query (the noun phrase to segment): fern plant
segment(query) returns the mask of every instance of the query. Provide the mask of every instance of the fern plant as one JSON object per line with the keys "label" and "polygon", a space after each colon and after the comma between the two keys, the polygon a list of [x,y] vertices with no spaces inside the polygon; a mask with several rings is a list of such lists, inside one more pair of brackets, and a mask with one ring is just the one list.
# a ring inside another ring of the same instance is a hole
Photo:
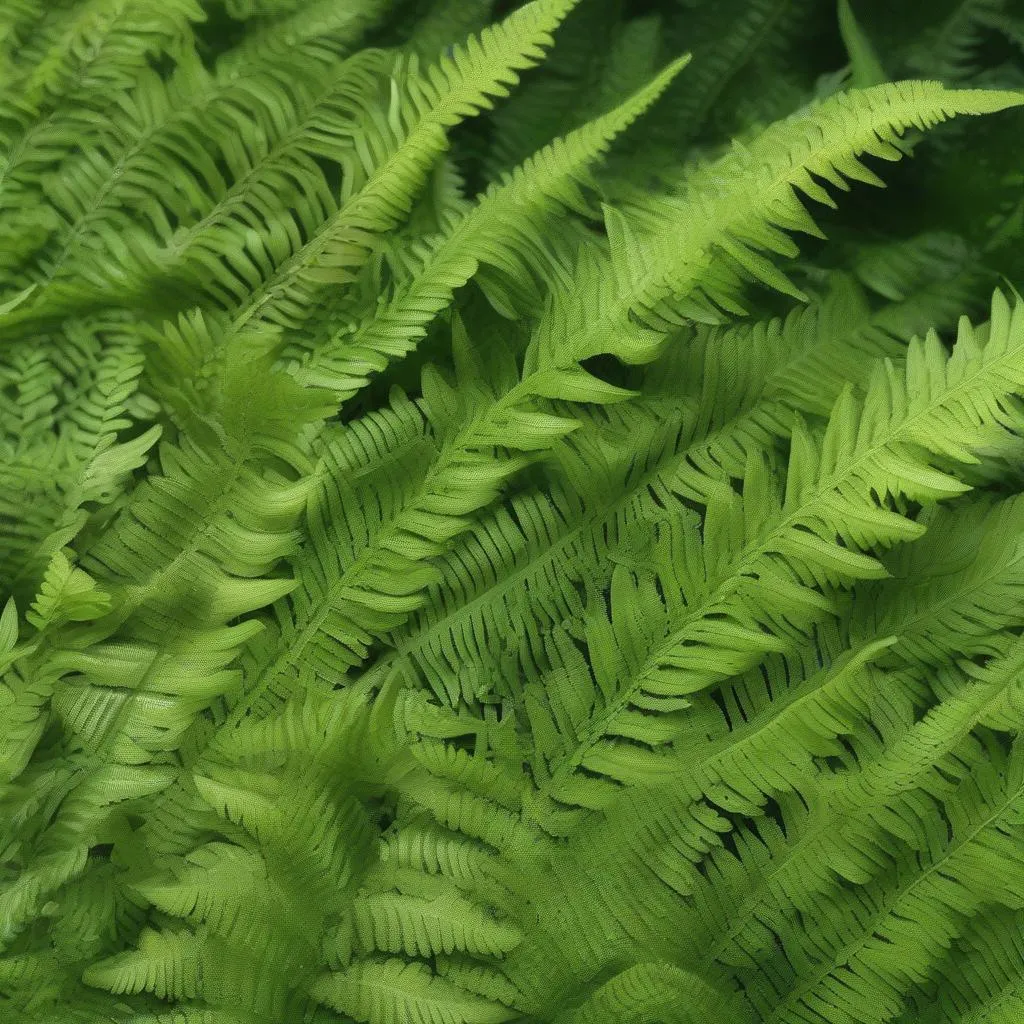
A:
{"label": "fern plant", "polygon": [[0,14],[0,1007],[2,1020],[139,1024],[542,1024],[1008,1024],[1024,1019],[1024,369],[1023,10],[1015,0],[963,0],[897,11],[882,3],[565,0],[8,0]]}

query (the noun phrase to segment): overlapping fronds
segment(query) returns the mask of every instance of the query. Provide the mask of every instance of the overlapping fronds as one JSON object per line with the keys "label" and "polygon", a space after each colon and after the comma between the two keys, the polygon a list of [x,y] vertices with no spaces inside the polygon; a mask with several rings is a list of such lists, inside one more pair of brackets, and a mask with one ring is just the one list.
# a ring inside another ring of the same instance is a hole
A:
{"label": "overlapping fronds", "polygon": [[1024,308],[1020,182],[1021,16],[1012,0],[975,0],[900,11],[874,0],[622,3],[617,0],[55,0],[10,0],[0,25],[0,1019],[91,1024],[951,1024],[1018,1021],[1024,1005],[1024,471]]}

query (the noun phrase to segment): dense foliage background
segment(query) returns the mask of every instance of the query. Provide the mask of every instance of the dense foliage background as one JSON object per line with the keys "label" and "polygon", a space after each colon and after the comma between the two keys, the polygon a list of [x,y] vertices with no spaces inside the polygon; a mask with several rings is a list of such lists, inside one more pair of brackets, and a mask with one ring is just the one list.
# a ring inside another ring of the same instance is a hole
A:
{"label": "dense foliage background", "polygon": [[1024,1019],[1024,59],[1021,0],[635,0],[2,0],[0,41],[0,1021],[137,1024],[497,1024],[1015,1024]]}

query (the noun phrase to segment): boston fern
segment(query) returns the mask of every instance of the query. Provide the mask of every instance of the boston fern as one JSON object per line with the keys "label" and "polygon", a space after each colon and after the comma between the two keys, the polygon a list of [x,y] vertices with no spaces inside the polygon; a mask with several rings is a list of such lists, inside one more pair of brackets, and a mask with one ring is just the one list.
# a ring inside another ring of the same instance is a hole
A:
{"label": "boston fern", "polygon": [[1020,0],[938,0],[929,4],[808,0],[1,0],[0,46],[0,1021],[141,1024],[912,1024],[1024,1022],[1024,299],[1024,29]]}

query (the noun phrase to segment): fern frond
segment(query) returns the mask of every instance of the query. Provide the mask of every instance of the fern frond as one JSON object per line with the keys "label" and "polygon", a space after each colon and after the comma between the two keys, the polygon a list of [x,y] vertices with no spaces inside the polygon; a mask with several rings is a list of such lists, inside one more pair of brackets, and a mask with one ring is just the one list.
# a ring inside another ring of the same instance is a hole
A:
{"label": "fern frond", "polygon": [[859,244],[853,256],[850,269],[863,284],[886,299],[893,301],[906,301],[911,294],[924,288],[933,282],[949,282],[959,276],[974,257],[965,241],[958,236],[944,233],[927,233],[922,235],[883,244]]}
{"label": "fern frond", "polygon": [[882,583],[864,590],[866,601],[850,616],[853,637],[898,633],[901,639],[887,660],[888,665],[919,668],[986,654],[994,637],[1017,623],[1022,599],[1019,562],[1021,502],[1013,498],[997,503],[980,502],[957,506],[957,515],[939,512],[932,517],[927,535],[888,562],[894,577],[892,584]]}
{"label": "fern frond", "polygon": [[348,56],[366,34],[380,23],[392,7],[392,0],[357,0],[340,6],[332,0],[304,0],[295,11],[267,20],[256,21],[238,43],[219,58],[216,69],[218,78],[228,80],[244,74],[253,66],[265,67],[289,63],[294,55],[297,67],[330,66],[340,57]]}
{"label": "fern frond", "polygon": [[[586,678],[579,665],[567,664],[549,680],[550,693],[527,694],[526,711],[538,750],[542,791],[566,807],[608,807],[617,791],[656,782],[664,803],[636,797],[647,816],[635,823],[649,837],[662,834],[661,820],[679,827],[678,794],[670,800],[672,763],[656,748],[674,737],[673,713],[689,706],[693,693],[759,664],[770,650],[785,650],[831,609],[831,588],[886,575],[884,567],[860,551],[919,535],[924,529],[880,505],[887,494],[915,493],[931,499],[960,492],[960,484],[919,464],[907,441],[921,450],[956,451],[956,435],[934,433],[923,425],[931,415],[945,423],[946,409],[960,408],[970,381],[980,385],[979,397],[991,386],[982,382],[986,360],[973,333],[965,324],[948,365],[936,341],[911,345],[904,380],[880,370],[857,414],[849,396],[840,399],[818,449],[795,433],[784,497],[773,498],[765,471],[755,463],[745,475],[742,501],[725,491],[708,505],[702,549],[691,525],[666,523],[664,539],[671,557],[655,555],[654,568],[662,583],[656,589],[653,576],[619,566],[606,606],[589,622],[586,637],[594,684],[572,694],[569,687]],[[1002,297],[995,297],[991,337],[994,377],[1001,354],[1018,332]],[[748,547],[744,532],[752,527],[758,541]],[[888,469],[894,457],[904,469]]]}
{"label": "fern frond", "polygon": [[[127,415],[128,405],[135,394],[142,368],[141,337],[112,323],[109,328],[69,328],[69,354],[66,379],[49,386],[58,394],[65,389],[64,403],[54,411],[58,417],[55,445],[23,451],[3,467],[3,477],[19,479],[22,498],[35,491],[38,495],[40,516],[32,523],[30,534],[22,527],[16,542],[9,544],[3,564],[6,585],[21,596],[34,593],[51,554],[73,541],[97,509],[114,503],[122,495],[130,474],[144,462],[147,453],[161,433],[158,425],[127,440],[119,440],[136,425]],[[30,440],[35,430],[22,428],[20,437]],[[37,483],[28,475],[38,472]]]}
{"label": "fern frond", "polygon": [[405,47],[427,58],[432,58],[449,46],[453,46],[468,36],[479,32],[491,20],[493,4],[488,0],[439,0],[439,2],[426,5],[426,9],[415,25]]}
{"label": "fern frond", "polygon": [[48,705],[61,674],[60,667],[54,663],[55,653],[53,639],[67,622],[90,622],[106,615],[111,607],[111,595],[97,586],[96,580],[70,562],[64,552],[59,550],[52,555],[44,573],[36,598],[26,613],[27,623],[36,630],[36,635],[27,648],[9,650],[5,657],[3,688],[5,718],[0,736],[3,740],[0,775],[4,782],[16,779],[24,770],[47,725]]}
{"label": "fern frond", "polygon": [[757,0],[753,3],[699,3],[692,15],[676,27],[674,34],[682,45],[694,50],[694,74],[688,88],[680,97],[679,122],[682,126],[683,138],[672,140],[674,146],[691,142],[699,137],[724,88],[777,27],[791,5],[789,0]]}
{"label": "fern frond", "polygon": [[25,44],[18,57],[25,70],[13,86],[17,101],[33,110],[46,111],[59,102],[101,106],[111,93],[130,86],[149,56],[172,50],[190,37],[191,24],[206,18],[196,0],[168,0],[167,4],[146,0],[91,0],[75,6],[52,5],[35,31],[27,35]]}
{"label": "fern frond", "polygon": [[341,471],[346,452],[341,446],[324,454],[334,463],[314,499],[309,519],[312,540],[308,560],[298,571],[309,580],[295,603],[296,613],[249,685],[243,702],[233,709],[232,721],[286,695],[300,655],[308,671],[337,679],[339,671],[362,662],[370,643],[400,623],[422,602],[422,591],[436,576],[428,561],[468,526],[470,514],[490,503],[505,479],[523,465],[520,457],[502,458],[493,449],[514,439],[513,450],[528,451],[545,448],[573,427],[571,421],[520,408],[522,392],[511,392],[494,402],[468,392],[461,402],[471,414],[467,425],[444,440],[431,464],[405,495],[395,489],[393,506],[368,510],[357,533],[339,539],[331,525],[348,490]]}
{"label": "fern frond", "polygon": [[[740,846],[740,863],[724,851],[707,877],[719,883],[717,894],[700,882],[710,900],[700,902],[704,922],[693,940],[692,953],[702,958],[736,961],[741,949],[763,948],[763,942],[751,943],[751,934],[761,927],[750,922],[771,920],[800,893],[826,894],[835,888],[836,876],[858,885],[887,877],[893,840],[909,839],[905,813],[897,808],[917,805],[936,769],[960,777],[965,761],[988,757],[985,748],[969,737],[979,725],[998,721],[1008,703],[1015,704],[1021,654],[1020,643],[1007,643],[1002,656],[984,673],[949,670],[943,701],[915,722],[914,702],[907,697],[909,679],[895,674],[862,681],[859,715],[867,709],[886,743],[863,743],[858,751],[861,763],[818,779],[819,788],[810,813],[796,800],[801,813],[785,817],[788,840],[773,834],[768,821],[750,833],[751,843]],[[836,704],[827,693],[811,691],[811,700],[823,700],[817,719],[828,731],[809,743],[793,734],[791,749],[803,747],[805,755],[830,749],[820,738],[834,732],[838,721],[852,737],[857,735],[847,704]],[[771,705],[762,681],[753,676],[729,697],[739,715],[751,714],[753,724]],[[770,686],[793,690],[785,676],[796,668],[795,658],[783,672],[770,668]],[[885,680],[888,692],[872,689],[877,681]],[[716,936],[710,947],[702,948],[703,936]],[[804,793],[813,776],[805,768]]]}
{"label": "fern frond", "polygon": [[[113,257],[89,274],[84,295],[79,268],[69,295],[51,286],[7,328],[55,315],[107,294],[111,281],[129,278],[129,293],[180,267],[193,289],[215,287],[214,297],[236,312],[236,325],[271,323],[295,325],[326,283],[343,283],[366,260],[373,235],[401,222],[432,163],[445,147],[444,129],[484,109],[541,56],[566,3],[545,3],[512,16],[506,25],[487,29],[464,48],[421,73],[414,57],[397,67],[388,112],[378,109],[379,74],[385,64],[373,50],[342,65],[317,103],[293,84],[260,77],[254,89],[230,82],[225,101],[214,105],[202,94],[212,88],[195,64],[179,74],[186,106],[210,107],[209,114],[183,133],[173,94],[154,79],[141,84],[130,124],[138,142],[113,140],[114,160],[101,151],[101,165],[69,169],[71,188],[57,202],[71,211],[72,230],[42,267],[48,284],[83,242],[77,237],[92,219]],[[112,243],[110,218],[119,213],[124,194],[157,191],[151,153],[135,154],[140,141],[144,150],[154,126],[171,121],[157,148],[169,149],[180,175],[178,207],[164,210],[162,201],[142,203],[167,251],[154,250],[151,235],[136,228]],[[226,158],[236,182],[211,209],[200,182],[221,178],[202,142],[205,135],[232,140]],[[340,161],[345,184],[339,209],[314,158]],[[275,227],[258,250],[253,225]],[[297,193],[294,211],[273,196]],[[238,130],[253,152],[240,148],[230,135]],[[138,166],[134,177],[124,178],[124,159]],[[203,214],[197,224],[188,224],[197,208]],[[185,225],[172,239],[171,223]],[[265,135],[253,127],[266,124]]]}
{"label": "fern frond", "polygon": [[878,184],[880,180],[857,159],[862,153],[893,161],[902,155],[897,143],[904,128],[927,128],[954,115],[997,111],[1021,102],[1014,93],[946,90],[937,83],[905,82],[839,95],[765,130],[747,146],[737,146],[726,156],[692,172],[681,184],[680,195],[643,203],[646,211],[631,211],[635,228],[618,213],[608,217],[617,293],[599,303],[599,291],[609,287],[610,278],[593,276],[584,284],[579,304],[608,310],[587,320],[587,333],[611,330],[631,313],[648,325],[662,330],[679,321],[679,312],[696,316],[707,303],[735,312],[743,312],[735,302],[737,284],[750,278],[797,297],[802,295],[764,254],[791,256],[797,251],[787,232],[819,233],[796,192],[827,205],[835,204],[818,180],[846,189],[848,179]]}
{"label": "fern frond", "polygon": [[[1024,576],[1024,303],[1017,301],[1015,112],[943,131],[934,155],[838,210],[836,195],[917,149],[919,134],[956,116],[994,113],[1024,104],[1014,7],[1005,0],[947,0],[940,12],[897,10],[881,25],[868,0],[646,0],[639,8],[619,0],[8,0],[0,12],[0,1015],[13,1024],[474,1024],[766,1024],[977,1024],[1019,1016],[1024,895]],[[882,81],[918,66],[943,81]]]}
{"label": "fern frond", "polygon": [[[623,20],[622,5],[614,0],[597,0],[576,8],[560,28],[550,59],[528,78],[508,101],[494,115],[495,129],[481,157],[486,178],[497,179],[557,138],[568,134],[591,116],[603,114],[654,74],[661,54],[651,54],[650,66],[645,69],[642,60],[632,69],[637,76],[632,85],[604,106],[600,105],[601,85],[613,58],[609,50],[614,40],[633,35],[632,22]],[[685,44],[675,52],[683,52]]]}
{"label": "fern frond", "polygon": [[945,82],[956,82],[971,78],[978,70],[976,51],[981,43],[981,37],[988,17],[1001,14],[1004,0],[958,0],[942,20],[926,32],[920,40],[909,48],[905,58],[907,65],[915,74],[936,78]]}
{"label": "fern frond", "polygon": [[850,57],[852,85],[857,88],[866,88],[883,83],[889,79],[868,37],[857,21],[849,0],[839,0],[838,11],[840,28],[845,46]]}
{"label": "fern frond", "polygon": [[315,985],[314,994],[319,1000],[360,1021],[379,1021],[383,1024],[500,1024],[515,1018],[515,1012],[499,1002],[471,995],[430,971],[426,965],[395,959],[367,959],[354,962],[345,972],[328,975]]}
{"label": "fern frond", "polygon": [[[280,152],[309,160],[299,144],[309,145],[307,117],[316,125],[317,99],[330,107],[332,83],[344,94],[344,84],[367,87],[386,62],[372,52],[316,91],[302,75],[285,79],[281,71],[257,74],[258,69],[221,85],[213,80],[194,56],[182,60],[167,84],[154,75],[141,75],[137,89],[117,96],[118,116],[96,140],[82,146],[83,154],[65,159],[61,175],[48,186],[49,201],[60,216],[61,228],[38,257],[33,282],[44,285],[33,305],[21,311],[21,320],[44,319],[109,300],[110,285],[116,284],[125,302],[154,291],[154,283],[173,283],[175,273],[187,281],[179,266],[192,235],[201,238],[207,217],[215,222],[251,197],[249,192],[277,188],[288,198],[298,182],[305,206],[294,215],[311,232],[334,205],[319,169],[297,168],[293,177],[280,178]],[[161,188],[165,165],[172,168],[174,189]],[[85,254],[96,264],[85,274],[80,262]],[[218,164],[226,165],[233,182],[229,187]],[[273,204],[262,212],[267,221],[276,216]],[[209,138],[224,140],[212,153]],[[97,262],[94,249],[104,254]]]}
{"label": "fern frond", "polygon": [[[1024,948],[1024,920],[1020,911],[1013,912],[1002,910],[968,928],[966,935],[956,942],[948,954],[948,961],[956,963],[956,969],[944,971],[938,982],[934,1000],[926,1002],[913,1014],[924,1024],[941,1024],[959,1020],[967,1024],[1012,1024],[1024,1008],[1024,980],[1019,969]],[[906,1014],[899,1018],[900,1024],[911,1018]]]}
{"label": "fern frond", "polygon": [[[260,627],[256,621],[225,625],[244,613],[272,602],[293,586],[289,580],[251,578],[266,571],[290,545],[290,525],[305,497],[304,485],[265,474],[259,459],[303,462],[292,438],[307,417],[294,418],[293,393],[261,365],[240,360],[236,349],[234,363],[230,357],[212,406],[225,402],[209,447],[186,435],[178,446],[164,446],[160,454],[166,473],[137,490],[114,526],[91,551],[87,565],[116,592],[113,610],[96,625],[85,625],[80,643],[64,650],[50,642],[40,646],[14,694],[28,709],[14,720],[18,742],[9,749],[17,771],[26,746],[41,735],[44,708],[52,692],[52,711],[70,749],[84,750],[110,762],[102,770],[87,766],[78,789],[87,796],[64,798],[60,814],[45,833],[47,841],[65,845],[65,857],[82,858],[104,826],[109,771],[140,772],[178,746],[197,715],[237,682],[237,673],[229,668],[242,641]],[[190,369],[189,359],[202,358],[210,340],[199,320],[167,338],[164,355],[170,365]],[[43,859],[24,872],[26,886],[39,875],[40,894],[24,904],[23,914],[37,913],[43,894],[81,868],[77,859],[54,876]],[[234,481],[238,510],[216,503],[225,472]],[[197,423],[210,430],[210,404],[202,399],[189,408]],[[149,772],[159,780],[148,793],[167,788],[173,777],[153,767]],[[195,601],[182,618],[175,594],[192,593]],[[95,610],[74,607],[72,617],[96,618]],[[77,823],[75,830],[61,832],[67,814]],[[262,393],[258,414],[245,404]],[[47,616],[39,609],[39,629]],[[90,804],[93,791],[102,797]]]}
{"label": "fern frond", "polygon": [[[1005,757],[990,754],[995,763],[978,765],[948,796],[940,790],[933,799],[941,806],[942,819],[923,801],[909,812],[921,835],[898,860],[896,870],[883,881],[865,886],[849,901],[826,897],[811,912],[820,924],[814,937],[813,968],[782,994],[770,983],[751,995],[764,1009],[765,1020],[794,1020],[806,1012],[832,1013],[847,1004],[852,990],[873,1011],[867,1019],[882,1022],[902,1007],[902,992],[927,975],[936,953],[943,950],[985,902],[992,901],[1012,907],[1019,905],[1015,875],[1021,847],[1014,831],[1024,787],[1021,773],[1019,744]],[[829,906],[844,905],[842,932],[829,926]],[[949,822],[951,834],[947,840],[943,819]]]}
{"label": "fern frond", "polygon": [[517,929],[507,924],[494,920],[481,909],[455,892],[440,893],[431,897],[386,891],[357,896],[353,904],[354,926],[358,942],[363,951],[399,953],[425,957],[458,950],[478,955],[500,957],[516,947],[523,938]]}
{"label": "fern frond", "polygon": [[83,771],[81,765],[56,780],[55,792],[48,794],[51,799],[56,796],[60,808],[47,807],[45,829],[34,840],[30,863],[22,854],[17,875],[13,879],[5,878],[0,886],[0,947],[6,949],[31,921],[35,920],[54,892],[82,874],[89,866],[88,851],[107,839],[124,806],[144,799],[168,786],[173,776],[167,769],[150,766],[140,767],[111,764],[97,767],[93,762],[91,771]]}
{"label": "fern frond", "polygon": [[[306,358],[296,370],[297,380],[334,390],[343,401],[367,382],[369,373],[382,370],[389,360],[406,355],[425,332],[427,325],[451,300],[454,291],[472,277],[480,263],[492,264],[513,279],[525,275],[527,266],[542,274],[549,247],[539,235],[540,222],[560,207],[579,208],[579,189],[590,167],[620,134],[656,99],[685,64],[679,60],[609,114],[586,125],[541,151],[490,189],[467,214],[452,224],[431,246],[408,286],[398,291],[367,325],[349,337],[341,332]],[[513,233],[508,225],[514,216],[517,225]]]}
{"label": "fern frond", "polygon": [[[684,501],[706,504],[723,474],[741,478],[748,459],[788,434],[793,425],[793,409],[819,416],[850,379],[867,381],[871,360],[882,354],[897,355],[902,349],[879,324],[883,316],[895,320],[896,306],[872,317],[853,291],[839,287],[822,308],[764,324],[701,331],[689,344],[680,343],[650,368],[646,390],[651,407],[635,402],[613,407],[608,425],[576,431],[559,447],[562,475],[545,478],[545,493],[527,493],[515,499],[511,513],[499,509],[441,562],[442,581],[426,609],[394,639],[400,657],[411,661],[427,682],[449,680],[441,699],[458,700],[453,683],[494,666],[488,638],[513,630],[524,638],[516,646],[528,666],[543,664],[543,628],[583,614],[579,591],[608,581],[615,557],[622,559],[634,533]],[[720,386],[727,374],[733,386]]]}
{"label": "fern frond", "polygon": [[410,208],[413,194],[419,189],[427,171],[446,145],[445,129],[486,109],[518,81],[518,72],[535,64],[551,41],[551,32],[576,0],[537,0],[453,51],[452,57],[443,56],[421,75],[412,75],[406,89],[406,101],[390,113],[386,122],[379,115],[372,120],[384,152],[372,162],[365,187],[349,199],[316,236],[282,262],[235,317],[236,326],[264,323],[292,326],[325,283],[343,283],[366,260],[371,236],[397,225]]}
{"label": "fern frond", "polygon": [[694,1024],[729,1020],[740,1021],[746,1019],[745,1015],[723,998],[723,993],[699,977],[670,964],[653,963],[635,965],[621,972],[596,990],[581,1007],[559,1014],[555,1019],[558,1024],[594,1024],[613,1019],[624,1024],[640,1024],[655,1016],[666,1024]]}

